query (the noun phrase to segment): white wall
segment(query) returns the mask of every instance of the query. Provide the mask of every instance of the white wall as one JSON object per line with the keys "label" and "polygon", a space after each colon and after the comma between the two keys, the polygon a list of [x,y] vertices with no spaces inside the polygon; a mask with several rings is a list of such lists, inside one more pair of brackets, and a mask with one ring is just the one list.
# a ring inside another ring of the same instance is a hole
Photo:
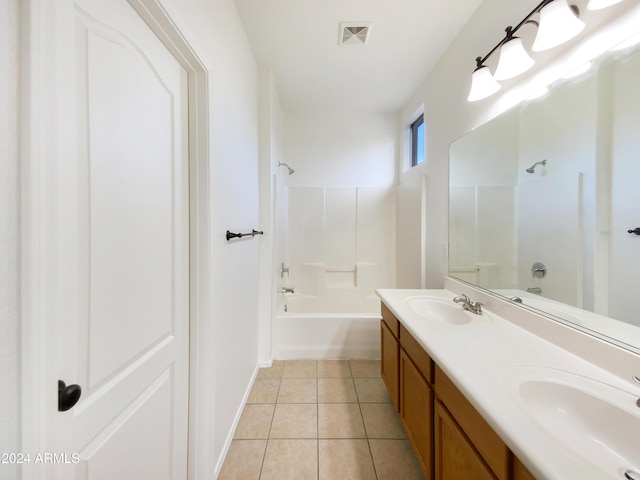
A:
{"label": "white wall", "polygon": [[167,9],[175,15],[179,26],[185,29],[198,54],[210,70],[209,100],[211,161],[210,166],[211,208],[211,330],[213,348],[210,354],[214,374],[211,379],[212,399],[210,416],[213,435],[210,451],[213,464],[220,469],[225,446],[258,362],[258,298],[259,247],[264,238],[258,237],[227,242],[225,238],[226,230],[245,232],[255,228],[259,230],[258,159],[258,71],[232,0],[207,1],[203,0],[166,0]]}
{"label": "white wall", "polygon": [[[19,97],[18,78],[19,41],[18,18],[19,0],[3,0],[0,18],[0,366],[0,384],[2,388],[0,399],[0,452],[20,452],[20,375],[19,274],[19,194],[19,118],[18,101]],[[8,480],[17,479],[19,475],[17,465],[1,464],[0,469],[0,478]]]}
{"label": "white wall", "polygon": [[345,112],[335,113],[313,112],[286,112],[284,116],[284,160],[297,172],[286,178],[286,186],[331,186],[335,187],[348,186],[392,186],[395,182],[395,163],[397,144],[396,130],[397,118],[396,114],[356,113]]}
{"label": "white wall", "polygon": [[278,202],[282,192],[280,177],[286,170],[277,166],[282,160],[282,112],[272,72],[269,68],[259,68],[259,131],[260,145],[259,150],[260,166],[259,170],[260,194],[260,224],[265,233],[260,246],[260,295],[259,318],[260,323],[259,342],[259,362],[263,365],[268,365],[272,359],[272,319],[277,310],[276,286],[280,277],[277,273],[278,263],[284,261],[283,248],[277,241],[285,236],[279,236],[278,231],[284,231],[278,216]]}

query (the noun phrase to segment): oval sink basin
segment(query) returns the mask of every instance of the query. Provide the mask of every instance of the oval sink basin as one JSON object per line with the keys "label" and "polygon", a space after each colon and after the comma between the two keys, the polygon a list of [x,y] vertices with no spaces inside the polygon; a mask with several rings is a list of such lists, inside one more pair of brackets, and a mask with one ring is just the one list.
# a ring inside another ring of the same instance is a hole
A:
{"label": "oval sink basin", "polygon": [[405,302],[413,312],[422,317],[437,322],[455,325],[461,325],[471,323],[475,318],[479,316],[466,311],[460,306],[456,304],[451,300],[446,300],[440,297],[420,296],[407,298]]}
{"label": "oval sink basin", "polygon": [[640,471],[640,410],[635,403],[638,396],[607,384],[559,370],[540,368],[537,374],[531,371],[526,371],[524,376],[512,378],[521,405],[538,424],[566,447],[613,476],[625,469]]}

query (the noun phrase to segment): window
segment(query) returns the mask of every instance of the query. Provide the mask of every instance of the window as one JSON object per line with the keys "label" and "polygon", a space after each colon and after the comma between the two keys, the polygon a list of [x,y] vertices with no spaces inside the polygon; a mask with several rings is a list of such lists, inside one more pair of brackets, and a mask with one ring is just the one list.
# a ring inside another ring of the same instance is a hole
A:
{"label": "window", "polygon": [[421,164],[424,160],[424,115],[420,115],[410,126],[411,136],[411,153],[412,167]]}

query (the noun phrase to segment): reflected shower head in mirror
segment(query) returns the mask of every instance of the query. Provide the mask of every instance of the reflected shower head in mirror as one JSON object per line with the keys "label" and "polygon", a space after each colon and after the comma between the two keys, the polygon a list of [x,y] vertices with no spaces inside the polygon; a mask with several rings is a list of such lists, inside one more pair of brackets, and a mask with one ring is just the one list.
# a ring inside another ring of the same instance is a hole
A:
{"label": "reflected shower head in mirror", "polygon": [[546,165],[547,161],[546,159],[535,163],[530,167],[526,169],[526,172],[529,173],[534,173],[535,169],[537,165]]}
{"label": "reflected shower head in mirror", "polygon": [[278,166],[285,166],[288,170],[289,175],[291,175],[296,171],[293,169],[285,163],[281,162],[278,162]]}

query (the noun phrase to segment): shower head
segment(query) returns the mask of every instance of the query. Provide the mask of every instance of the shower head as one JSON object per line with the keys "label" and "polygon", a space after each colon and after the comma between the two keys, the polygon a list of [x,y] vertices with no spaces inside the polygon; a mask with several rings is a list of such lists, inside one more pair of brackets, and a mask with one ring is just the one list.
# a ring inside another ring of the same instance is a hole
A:
{"label": "shower head", "polygon": [[288,174],[291,175],[296,171],[293,169],[285,163],[281,162],[278,162],[278,166],[285,166],[288,170]]}
{"label": "shower head", "polygon": [[529,173],[534,173],[536,165],[546,165],[547,161],[546,159],[535,163],[530,167],[526,169],[526,172]]}

